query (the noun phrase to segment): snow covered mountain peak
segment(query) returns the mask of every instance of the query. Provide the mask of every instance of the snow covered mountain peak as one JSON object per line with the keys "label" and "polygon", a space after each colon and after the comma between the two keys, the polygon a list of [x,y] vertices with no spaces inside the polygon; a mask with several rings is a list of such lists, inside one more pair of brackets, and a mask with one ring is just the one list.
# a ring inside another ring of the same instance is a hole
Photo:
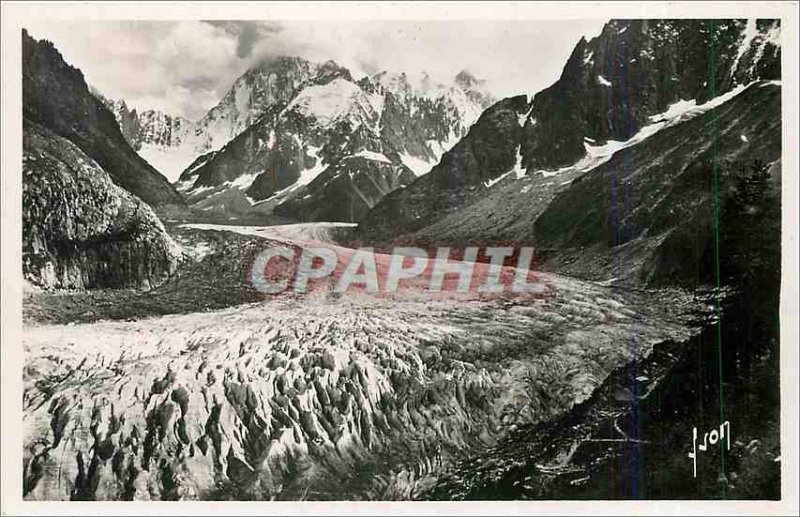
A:
{"label": "snow covered mountain peak", "polygon": [[365,123],[376,127],[383,107],[383,99],[380,95],[367,93],[356,84],[339,76],[326,84],[314,84],[303,89],[291,102],[287,107],[285,111],[297,110],[303,115],[314,119],[318,125],[325,127],[344,120],[350,122],[353,127]]}
{"label": "snow covered mountain peak", "polygon": [[289,102],[301,86],[311,80],[316,74],[320,67],[301,58],[280,56],[262,61],[239,77],[219,103],[215,106],[200,120],[196,123],[194,147],[196,154],[201,154],[219,149],[230,140],[249,126],[271,106],[281,102]]}
{"label": "snow covered mountain peak", "polygon": [[477,79],[472,73],[465,69],[459,72],[455,77],[455,83],[464,88],[473,88],[477,86],[481,86],[482,82]]}
{"label": "snow covered mountain peak", "polygon": [[[414,74],[387,71],[355,80],[350,71],[333,60],[317,63],[293,56],[272,56],[257,63],[238,78],[216,106],[197,122],[177,121],[154,114],[147,115],[148,121],[156,128],[168,123],[174,128],[168,137],[161,137],[139,147],[140,154],[173,182],[182,179],[182,186],[190,196],[199,189],[206,193],[211,186],[229,184],[231,188],[250,191],[250,199],[258,201],[274,190],[269,180],[252,180],[265,172],[262,153],[286,157],[283,167],[299,170],[290,177],[299,176],[306,168],[320,171],[320,159],[329,164],[354,157],[349,162],[353,167],[367,157],[380,155],[386,167],[393,167],[387,189],[401,185],[396,180],[404,170],[417,176],[427,173],[439,159],[469,128],[494,99],[483,87],[483,83],[465,71],[445,83],[434,81],[428,73]],[[224,158],[226,149],[246,133],[254,145],[242,156]],[[249,182],[236,182],[239,176],[249,176]],[[120,125],[126,124],[126,117],[117,116]],[[322,150],[318,161],[312,149]],[[273,142],[274,151],[262,142]],[[223,161],[224,173],[218,168]]]}
{"label": "snow covered mountain peak", "polygon": [[[453,79],[448,84],[434,83],[428,74],[411,75],[401,72],[383,72],[354,81],[349,71],[332,61],[316,65],[301,61],[289,61],[291,73],[302,70],[302,74],[271,79],[270,88],[282,81],[288,85],[281,92],[284,96],[272,96],[273,101],[244,129],[222,147],[208,146],[213,151],[197,166],[187,168],[180,177],[182,188],[191,203],[200,209],[226,213],[274,213],[301,220],[355,221],[384,196],[429,171],[449,148],[464,135],[480,114],[493,100],[479,81],[462,76],[460,85]],[[237,81],[233,89],[245,88],[249,95],[263,76],[274,78],[275,66],[261,65],[248,81]],[[229,101],[214,109],[221,113],[228,113],[227,122],[246,111],[230,108],[236,104]],[[253,102],[240,104],[240,108],[251,108]]]}
{"label": "snow covered mountain peak", "polygon": [[426,72],[414,75],[398,72],[382,71],[372,76],[368,79],[381,93],[390,93],[400,98],[404,98],[409,95],[433,100],[450,95],[455,92],[467,94],[477,104],[481,105],[481,110],[486,108],[496,100],[486,87],[485,81],[478,79],[468,71],[462,70],[452,80],[444,82],[437,82]]}
{"label": "snow covered mountain peak", "polygon": [[402,96],[410,94],[414,91],[406,73],[402,72],[398,73],[396,72],[382,71],[372,76],[371,79],[378,87],[383,92],[389,92],[395,95]]}

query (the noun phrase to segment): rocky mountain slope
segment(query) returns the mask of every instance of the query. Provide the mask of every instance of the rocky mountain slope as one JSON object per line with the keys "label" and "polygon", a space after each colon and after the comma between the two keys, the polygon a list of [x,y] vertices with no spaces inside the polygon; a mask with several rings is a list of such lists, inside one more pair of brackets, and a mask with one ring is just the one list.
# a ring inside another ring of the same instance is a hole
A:
{"label": "rocky mountain slope", "polygon": [[40,125],[25,119],[23,129],[23,272],[26,279],[35,285],[48,288],[137,287],[149,287],[162,281],[176,269],[180,256],[180,248],[170,237],[149,206],[114,183],[102,168],[75,145]]}
{"label": "rocky mountain slope", "polygon": [[[139,113],[120,101],[112,101],[95,92],[114,113],[125,137],[140,155],[172,181],[180,180],[179,186],[198,209],[221,215],[274,214],[297,220],[356,221],[383,196],[428,171],[494,100],[480,80],[463,70],[447,85],[434,82],[427,74],[413,78],[401,73],[383,72],[355,81],[349,70],[331,61],[320,64],[295,57],[274,57],[263,61],[240,76],[222,99],[202,119],[193,122],[151,110]],[[322,181],[308,185],[319,175],[324,175]]]}
{"label": "rocky mountain slope", "polygon": [[406,188],[398,190],[385,197],[361,222],[359,229],[362,236],[369,240],[380,240],[421,229],[453,210],[466,204],[480,195],[494,179],[509,171],[519,170],[515,158],[522,131],[520,123],[528,108],[525,95],[502,100],[492,106],[483,113],[464,138],[455,145],[428,174],[420,178]]}
{"label": "rocky mountain slope", "polygon": [[139,112],[134,108],[129,108],[124,100],[112,100],[105,98],[100,92],[95,91],[91,92],[103,101],[106,106],[115,115],[123,135],[133,149],[141,154],[149,147],[171,148],[180,146],[187,136],[191,127],[192,122],[185,118],[166,114],[157,110],[144,110]]}
{"label": "rocky mountain slope", "polygon": [[157,110],[150,109],[139,111],[128,106],[124,100],[110,100],[97,91],[92,92],[114,113],[123,135],[134,150],[151,165],[164,175],[171,183],[177,179],[176,169],[182,169],[186,163],[194,157],[194,152],[184,144],[193,135],[194,122],[179,116],[170,115]]}
{"label": "rocky mountain slope", "polygon": [[706,114],[664,131],[640,144],[621,151],[610,161],[584,175],[578,183],[558,194],[536,220],[532,230],[544,267],[583,277],[629,279],[647,283],[687,283],[692,286],[712,266],[715,205],[730,195],[740,170],[759,160],[770,165],[781,158],[781,86],[766,82],[752,85],[733,99]]}
{"label": "rocky mountain slope", "polygon": [[[778,20],[625,20],[608,22],[599,37],[578,42],[557,82],[529,100],[523,97],[508,99],[487,110],[469,134],[444,157],[431,174],[386,197],[362,220],[361,231],[367,239],[383,239],[419,232],[472,203],[490,196],[492,187],[500,181],[537,177],[530,185],[518,185],[528,195],[518,201],[544,207],[551,191],[542,184],[570,182],[624,146],[634,144],[654,130],[655,117],[660,114],[666,119],[689,106],[700,105],[756,80],[780,79],[780,29]],[[501,143],[489,137],[497,133],[507,135]],[[439,233],[429,232],[425,236],[436,238]],[[509,219],[504,224],[510,227],[515,222]]]}
{"label": "rocky mountain slope", "polygon": [[195,133],[197,140],[194,144],[198,154],[219,149],[258,120],[263,113],[276,104],[288,102],[302,86],[324,82],[341,75],[349,79],[349,72],[332,61],[320,64],[296,57],[280,56],[275,58],[268,58],[248,70],[236,80],[224,97],[196,124]]}
{"label": "rocky mountain slope", "polygon": [[682,281],[693,276],[695,265],[702,263],[712,226],[714,166],[719,174],[719,195],[726,196],[740,167],[747,167],[756,159],[770,164],[781,156],[781,86],[769,81],[734,90],[700,106],[691,105],[664,116],[612,154],[597,154],[588,164],[564,169],[557,174],[530,174],[519,179],[511,173],[473,196],[473,201],[443,216],[435,213],[427,220],[434,220],[412,235],[415,241],[455,244],[490,242],[496,241],[532,245],[538,249],[539,267],[597,280],[625,278],[638,282]]}
{"label": "rocky mountain slope", "polygon": [[[191,203],[201,209],[224,212],[251,212],[272,213],[299,220],[356,221],[386,194],[424,174],[465,131],[492,99],[478,80],[464,71],[448,86],[434,83],[426,76],[414,82],[404,74],[381,73],[355,81],[348,70],[332,62],[316,65],[297,58],[281,58],[263,63],[242,76],[222,101],[197,125],[195,137],[204,139],[196,149],[212,149],[208,154],[199,158],[180,175],[181,187]],[[216,145],[230,134],[236,136],[220,150]]]}
{"label": "rocky mountain slope", "polygon": [[[551,422],[520,427],[495,446],[456,467],[422,497],[440,499],[669,499],[678,494],[687,499],[781,499],[780,389],[776,380],[780,375],[780,307],[781,264],[781,162],[769,166],[756,162],[727,178],[727,191],[720,200],[719,278],[733,293],[719,301],[721,322],[715,318],[703,324],[702,332],[685,342],[668,341],[656,346],[652,355],[636,360],[614,371],[588,400]],[[698,458],[696,478],[688,454],[693,429],[716,429],[723,420],[729,423],[730,448],[711,448]],[[694,282],[714,284],[717,271],[711,268],[695,272]]]}
{"label": "rocky mountain slope", "polygon": [[43,126],[74,144],[87,156],[96,162],[112,179],[115,183],[153,206],[170,205],[184,206],[183,198],[168,181],[134,151],[125,139],[113,114],[90,92],[81,72],[67,64],[49,41],[36,41],[24,30],[22,35],[23,103],[23,115],[29,120]]}
{"label": "rocky mountain slope", "polygon": [[291,95],[302,85],[336,72],[339,67],[335,63],[315,64],[299,58],[289,57],[279,57],[265,60],[248,70],[238,78],[222,99],[199,120],[193,121],[151,110],[138,113],[129,109],[123,100],[104,100],[115,114],[124,134],[133,147],[171,181],[176,181],[181,173],[199,156],[218,150],[256,121],[268,108],[276,103],[288,101]]}
{"label": "rocky mountain slope", "polygon": [[780,20],[621,20],[608,23],[599,36],[588,42],[582,39],[576,46],[566,64],[559,81],[534,97],[530,116],[526,119],[522,150],[523,164],[527,170],[551,169],[570,165],[587,154],[584,143],[602,144],[609,140],[625,141],[647,124],[651,115],[664,112],[668,106],[680,100],[694,99],[699,103],[756,79],[780,79]]}

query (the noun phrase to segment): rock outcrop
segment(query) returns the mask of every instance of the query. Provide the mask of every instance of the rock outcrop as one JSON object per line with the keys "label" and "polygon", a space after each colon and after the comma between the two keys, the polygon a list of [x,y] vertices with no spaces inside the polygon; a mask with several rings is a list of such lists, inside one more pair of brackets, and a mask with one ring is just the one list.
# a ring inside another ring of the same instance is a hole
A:
{"label": "rock outcrop", "polygon": [[693,99],[700,103],[757,79],[780,79],[780,20],[748,20],[614,20],[605,25],[600,35],[590,41],[581,39],[571,54],[558,81],[534,97],[531,112],[525,123],[522,150],[524,168],[532,170],[553,169],[569,165],[586,155],[585,140],[601,145],[608,140],[625,141],[649,123],[649,116],[663,112],[676,101]]}
{"label": "rock outcrop", "polygon": [[180,256],[180,251],[150,207],[130,193],[115,184],[103,169],[75,145],[34,122],[24,121],[23,152],[23,274],[32,284],[47,288],[138,287],[150,287],[162,281],[176,269]]}
{"label": "rock outcrop", "polygon": [[400,234],[419,230],[474,199],[495,179],[515,167],[515,157],[522,131],[519,120],[527,112],[527,97],[521,96],[502,100],[485,111],[463,139],[454,146],[430,172],[410,185],[387,196],[368,214],[359,227],[362,236],[368,240],[380,240]]}
{"label": "rock outcrop", "polygon": [[612,160],[586,173],[581,180],[555,196],[533,225],[532,234],[539,249],[542,266],[568,274],[596,279],[623,278],[652,284],[685,283],[694,284],[712,279],[714,216],[715,205],[729,198],[741,169],[749,169],[754,162],[771,163],[781,159],[781,86],[765,82],[752,85],[734,98],[708,113],[661,132],[639,144],[619,151]]}

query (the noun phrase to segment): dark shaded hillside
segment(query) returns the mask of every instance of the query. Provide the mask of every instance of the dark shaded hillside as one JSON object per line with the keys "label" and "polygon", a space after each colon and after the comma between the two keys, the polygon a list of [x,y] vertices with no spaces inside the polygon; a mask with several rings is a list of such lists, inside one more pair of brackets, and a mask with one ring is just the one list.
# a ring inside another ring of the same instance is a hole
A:
{"label": "dark shaded hillside", "polygon": [[737,84],[745,84],[756,79],[776,79],[780,77],[780,48],[772,38],[775,30],[779,32],[779,20],[756,21],[758,36],[747,42],[747,20],[614,20],[605,25],[601,35],[587,42],[583,39],[577,44],[557,82],[534,97],[531,114],[526,122],[522,153],[526,169],[556,168],[573,163],[585,155],[584,138],[600,143],[610,140],[626,140],[648,123],[648,116],[665,110],[668,105],[680,99],[695,99],[702,103],[713,95],[708,85],[715,81],[713,96],[729,91]]}
{"label": "dark shaded hillside", "polygon": [[[716,280],[715,261],[719,257],[719,279],[732,292],[720,302],[711,292],[707,301],[719,307],[721,322],[698,320],[704,331],[686,342],[669,341],[658,344],[650,356],[641,357],[611,374],[586,402],[574,407],[568,414],[548,423],[521,427],[498,445],[448,473],[422,498],[449,499],[781,499],[780,399],[780,341],[781,213],[780,162],[771,168],[754,161],[750,166],[738,171],[729,186],[732,192],[721,204],[719,225],[720,249],[704,259],[705,273],[696,281],[713,284]],[[692,460],[686,455],[692,448],[692,430],[695,426],[701,436],[726,421],[730,423],[730,452],[710,445],[707,452],[698,451],[697,477],[693,477]],[[629,346],[636,349],[642,345],[633,338]]]}
{"label": "dark shaded hillside", "polygon": [[752,86],[732,100],[705,114],[675,127],[667,129],[639,144],[616,153],[610,161],[585,174],[581,180],[557,195],[533,224],[532,229],[543,267],[564,273],[594,279],[622,278],[651,283],[693,283],[698,277],[708,277],[702,270],[713,228],[713,213],[716,196],[713,176],[719,175],[718,191],[722,199],[729,197],[738,170],[745,164],[758,159],[770,164],[781,157],[781,87],[768,82]]}
{"label": "dark shaded hillside", "polygon": [[248,280],[249,270],[256,255],[264,249],[265,241],[259,238],[248,238],[232,232],[202,231],[170,226],[169,232],[190,256],[198,247],[206,247],[210,253],[194,260],[184,260],[167,280],[151,289],[94,289],[68,293],[56,291],[33,291],[25,293],[23,316],[26,325],[84,323],[105,320],[137,320],[149,317],[210,311],[246,304],[265,301],[268,297],[256,290]]}
{"label": "dark shaded hillside", "polygon": [[[393,238],[397,227],[414,228],[409,221],[423,227],[400,240],[461,246],[469,244],[508,242],[537,246],[544,259],[543,267],[600,280],[619,276],[617,255],[633,261],[624,263],[626,276],[639,271],[652,250],[648,247],[675,228],[665,246],[680,249],[677,239],[686,232],[696,232],[708,227],[683,226],[683,218],[689,211],[710,217],[710,171],[700,172],[701,154],[707,158],[715,131],[720,133],[721,174],[725,176],[739,157],[753,153],[770,162],[780,156],[780,87],[774,84],[760,83],[710,111],[662,130],[639,143],[619,151],[607,162],[588,171],[579,168],[566,170],[556,175],[530,174],[519,180],[512,174],[487,189],[482,182],[475,180],[473,190],[463,189],[467,200],[458,208],[448,209],[446,202],[457,198],[454,192],[436,190],[434,183],[423,178],[405,189],[393,193],[367,217],[359,229],[373,241]],[[403,217],[404,210],[421,212],[424,206],[426,217]],[[646,267],[661,269],[657,276],[671,275],[655,260]],[[619,242],[615,242],[617,218],[631,226],[619,229]],[[694,254],[685,258],[696,263],[702,250],[693,245]],[[688,171],[683,169],[697,161]]]}
{"label": "dark shaded hillside", "polygon": [[[313,119],[292,111],[284,113],[285,104],[275,104],[259,120],[232,140],[218,152],[201,156],[181,176],[182,181],[193,181],[192,190],[187,191],[188,201],[198,208],[215,207],[226,213],[271,213],[299,221],[357,221],[390,191],[414,181],[415,175],[397,159],[393,164],[362,157],[357,154],[360,148],[381,151],[382,145],[378,138],[364,127],[354,129],[347,120],[323,130],[316,127]],[[229,188],[230,184],[249,174],[252,182],[244,191]],[[297,183],[304,171],[319,170],[319,175],[305,185]],[[252,206],[252,202],[266,200],[281,191],[294,196]],[[197,187],[213,189],[195,194]],[[304,143],[298,136],[309,139]]]}
{"label": "dark shaded hillside", "polygon": [[292,132],[299,132],[305,129],[304,121],[296,117],[286,121],[282,126],[277,126],[276,118],[285,106],[285,103],[272,105],[258,121],[234,138],[220,150],[200,157],[181,174],[181,181],[194,181],[193,187],[216,187],[235,180],[241,175],[258,175],[247,190],[248,195],[257,200],[264,199],[295,182],[303,169],[313,166],[315,162],[292,137]]}
{"label": "dark shaded hillside", "polygon": [[521,131],[519,120],[527,111],[527,99],[524,95],[501,100],[486,110],[461,141],[452,149],[444,154],[440,163],[429,172],[407,187],[387,195],[366,217],[359,226],[359,233],[367,240],[382,240],[421,229],[451,211],[464,205],[486,188],[484,183],[492,180],[514,167]]}
{"label": "dark shaded hillside", "polygon": [[176,269],[180,256],[179,250],[149,206],[125,190],[115,185],[103,170],[72,143],[33,122],[25,120],[23,126],[23,274],[33,284],[48,288],[149,287],[161,282]]}
{"label": "dark shaded hillside", "polygon": [[24,29],[22,34],[23,112],[26,118],[49,129],[58,135],[69,140],[108,173],[115,183],[153,206],[166,205],[184,205],[183,199],[161,174],[135,153],[123,136],[114,115],[90,92],[81,71],[67,64],[53,44],[47,41],[35,41]]}
{"label": "dark shaded hillside", "polygon": [[359,157],[349,157],[330,166],[327,171],[309,184],[305,196],[291,199],[276,207],[275,214],[303,221],[336,221],[357,222],[386,195],[395,190],[412,182],[415,178],[414,174],[402,164],[387,164]]}

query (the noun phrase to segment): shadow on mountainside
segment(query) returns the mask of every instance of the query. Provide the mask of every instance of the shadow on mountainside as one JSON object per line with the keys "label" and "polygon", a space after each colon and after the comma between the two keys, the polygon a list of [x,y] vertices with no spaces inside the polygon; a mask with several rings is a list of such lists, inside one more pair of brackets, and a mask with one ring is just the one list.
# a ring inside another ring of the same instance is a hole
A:
{"label": "shadow on mountainside", "polygon": [[[737,173],[732,194],[720,203],[719,274],[722,282],[735,290],[720,304],[721,319],[705,324],[701,333],[685,342],[666,341],[657,345],[649,357],[633,361],[612,373],[588,400],[554,421],[520,428],[492,450],[470,460],[444,477],[423,499],[780,499],[780,356],[779,352],[780,234],[780,166],[772,169],[759,162]],[[704,434],[726,421],[730,422],[730,452],[710,444],[706,452],[698,451],[696,479],[693,475],[692,461],[687,455],[692,449],[692,430],[697,427],[700,443]],[[699,280],[714,283],[713,261]]]}

